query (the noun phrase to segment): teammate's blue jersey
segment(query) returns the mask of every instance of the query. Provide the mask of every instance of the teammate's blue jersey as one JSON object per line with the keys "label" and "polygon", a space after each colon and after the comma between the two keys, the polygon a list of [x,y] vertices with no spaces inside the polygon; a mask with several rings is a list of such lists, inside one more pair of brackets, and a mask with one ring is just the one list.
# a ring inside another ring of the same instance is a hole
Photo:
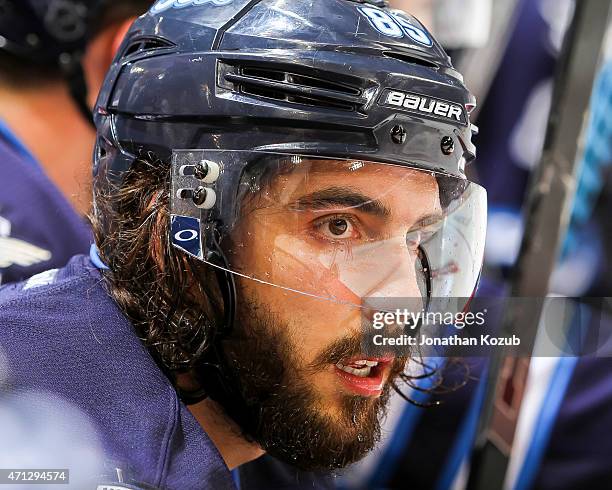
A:
{"label": "teammate's blue jersey", "polygon": [[0,120],[0,284],[21,280],[48,269],[63,266],[74,254],[87,252],[92,239],[90,229],[83,217],[80,217],[27,150],[14,136]]}
{"label": "teammate's blue jersey", "polygon": [[[122,469],[126,478],[158,488],[185,489],[205,488],[224,489],[234,488],[232,477],[214,445],[183,403],[179,400],[175,391],[137,336],[131,324],[108,295],[102,285],[101,276],[88,257],[78,256],[72,259],[64,269],[50,271],[34,276],[24,283],[6,285],[0,289],[0,350],[6,360],[4,371],[9,373],[5,383],[12,391],[21,390],[58,396],[75,407],[89,419],[101,442],[104,460]],[[28,442],[34,451],[39,441],[34,438]]]}

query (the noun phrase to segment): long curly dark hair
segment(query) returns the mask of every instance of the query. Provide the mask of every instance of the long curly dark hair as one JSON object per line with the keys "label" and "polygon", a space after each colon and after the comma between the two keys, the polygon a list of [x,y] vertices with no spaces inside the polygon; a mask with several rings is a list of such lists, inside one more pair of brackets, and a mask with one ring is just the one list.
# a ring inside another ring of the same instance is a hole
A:
{"label": "long curly dark hair", "polygon": [[190,370],[209,347],[215,334],[215,326],[222,318],[223,304],[215,276],[208,266],[175,249],[169,242],[169,199],[170,163],[159,159],[150,151],[138,158],[123,178],[120,186],[96,186],[94,193],[94,209],[90,218],[101,258],[109,267],[103,274],[108,292],[132,323],[141,339],[165,372],[172,375]]}

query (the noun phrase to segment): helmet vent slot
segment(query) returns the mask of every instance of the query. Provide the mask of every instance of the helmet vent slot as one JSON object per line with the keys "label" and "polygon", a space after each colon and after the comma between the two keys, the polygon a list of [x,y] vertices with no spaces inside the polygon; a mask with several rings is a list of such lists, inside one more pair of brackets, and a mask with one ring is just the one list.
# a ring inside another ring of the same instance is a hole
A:
{"label": "helmet vent slot", "polygon": [[144,38],[142,37],[132,40],[124,50],[123,57],[127,57],[137,53],[139,54],[160,49],[174,47],[175,45],[169,41],[161,38],[146,37]]}
{"label": "helmet vent slot", "polygon": [[[225,65],[222,69],[224,73],[223,79],[232,84],[235,91],[242,94],[272,99],[289,103],[346,111],[359,111],[367,101],[361,88],[322,77],[318,74],[303,74],[280,69],[252,66],[229,66]],[[330,74],[330,78],[334,75]]]}
{"label": "helmet vent slot", "polygon": [[244,76],[265,79],[280,81],[286,81],[286,75],[284,72],[280,71],[269,70],[256,68],[244,67],[241,71]]}
{"label": "helmet vent slot", "polygon": [[432,62],[419,57],[415,57],[414,55],[393,51],[384,51],[384,56],[408,63],[423,66],[429,68],[437,69],[440,67],[438,65]]}

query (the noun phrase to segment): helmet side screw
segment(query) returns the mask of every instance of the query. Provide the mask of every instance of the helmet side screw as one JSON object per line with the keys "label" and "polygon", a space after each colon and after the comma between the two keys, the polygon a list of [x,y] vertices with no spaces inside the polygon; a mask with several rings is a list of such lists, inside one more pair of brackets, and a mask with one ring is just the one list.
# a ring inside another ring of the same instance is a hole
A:
{"label": "helmet side screw", "polygon": [[179,172],[181,176],[193,177],[207,184],[214,184],[219,178],[221,171],[219,164],[215,162],[207,160],[202,160],[195,165],[191,164],[181,166]]}
{"label": "helmet side screw", "polygon": [[195,205],[198,206],[202,205],[206,199],[207,195],[207,189],[201,186],[200,186],[193,190],[193,192],[192,199]]}
{"label": "helmet side screw", "polygon": [[194,189],[189,189],[183,188],[178,190],[176,194],[179,199],[190,199],[196,207],[207,210],[213,208],[216,202],[217,198],[216,192],[213,189],[200,186]]}
{"label": "helmet side screw", "polygon": [[202,161],[195,165],[194,174],[193,174],[196,179],[200,180],[204,180],[208,174],[209,172],[209,167],[206,161]]}
{"label": "helmet side screw", "polygon": [[193,190],[192,200],[195,205],[199,208],[204,209],[211,209],[214,205],[216,201],[216,194],[214,190],[210,188],[206,188],[202,186],[200,186]]}
{"label": "helmet side screw", "polygon": [[441,149],[442,151],[445,155],[449,155],[453,153],[455,148],[454,141],[451,136],[444,136],[441,141]]}
{"label": "helmet side screw", "polygon": [[402,144],[406,141],[407,135],[407,133],[405,129],[402,125],[396,125],[391,129],[391,133],[390,133],[392,141],[396,144]]}

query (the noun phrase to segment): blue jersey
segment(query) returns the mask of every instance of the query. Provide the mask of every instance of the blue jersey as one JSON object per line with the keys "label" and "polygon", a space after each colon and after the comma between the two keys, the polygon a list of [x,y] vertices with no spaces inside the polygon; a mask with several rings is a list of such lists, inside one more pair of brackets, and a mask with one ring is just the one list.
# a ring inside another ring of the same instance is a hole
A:
{"label": "blue jersey", "polygon": [[[61,430],[62,441],[53,441],[55,447],[82,448],[86,439],[94,441],[83,449],[69,451],[53,468],[70,466],[73,453],[100,453],[98,460],[78,460],[78,468],[92,468],[102,475],[95,483],[118,483],[115,468],[119,468],[124,482],[165,489],[233,489],[238,483],[240,490],[279,488],[332,489],[331,476],[324,473],[301,472],[268,456],[243,465],[231,475],[214,445],[183,403],[178,398],[175,390],[138,338],[133,327],[104,289],[100,272],[89,257],[75,256],[64,269],[44,271],[23,282],[0,287],[0,427],[4,416],[13,407],[34,430],[29,436],[15,437],[24,453],[38,455],[33,461],[45,460],[44,429],[51,420],[56,425],[62,413],[70,413],[70,430]],[[0,454],[15,450],[15,443],[3,434],[0,443]],[[50,408],[42,413],[29,413],[33,405]],[[76,431],[74,426],[77,420],[84,420]],[[26,399],[12,394],[28,393]],[[95,437],[84,437],[83,433],[94,433]]]}
{"label": "blue jersey", "polygon": [[48,269],[63,266],[74,254],[87,252],[91,240],[91,232],[84,219],[78,215],[67,200],[45,174],[42,169],[28,151],[12,134],[8,128],[0,120],[0,284],[18,281]]}
{"label": "blue jersey", "polygon": [[[175,391],[137,336],[131,324],[104,290],[99,272],[86,256],[77,256],[63,269],[50,271],[34,276],[24,283],[7,285],[0,289],[0,344],[9,377],[5,384],[16,390],[40,393],[51,393],[78,409],[91,423],[98,435],[105,462],[122,469],[127,480],[159,488],[182,489],[210,488],[219,489],[235,489],[231,475],[214,445],[183,403],[179,400]],[[38,440],[28,441],[35,449]]]}

